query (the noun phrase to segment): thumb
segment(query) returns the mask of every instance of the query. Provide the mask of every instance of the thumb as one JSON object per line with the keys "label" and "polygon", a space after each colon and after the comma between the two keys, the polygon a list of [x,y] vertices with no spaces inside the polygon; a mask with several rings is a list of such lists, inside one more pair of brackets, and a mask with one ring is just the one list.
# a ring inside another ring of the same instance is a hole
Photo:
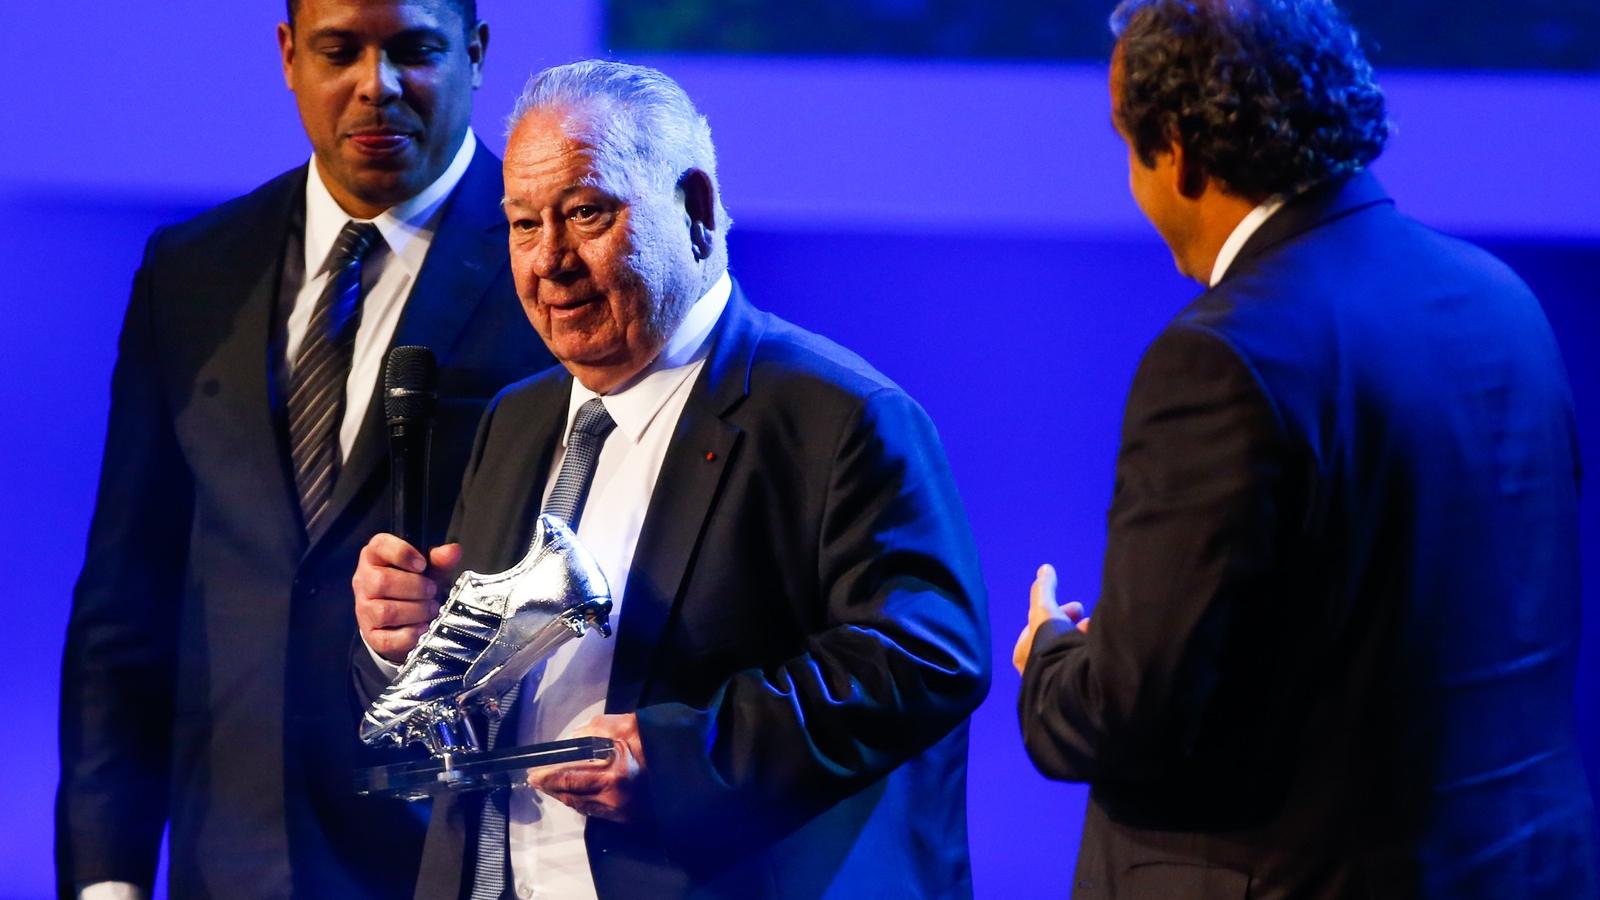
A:
{"label": "thumb", "polygon": [[446,576],[453,576],[462,559],[462,551],[460,543],[452,543],[434,547],[429,552],[429,566]]}
{"label": "thumb", "polygon": [[1057,575],[1052,565],[1044,564],[1039,567],[1031,591],[1031,599],[1034,609],[1050,617],[1061,617],[1062,613],[1056,601],[1057,583]]}

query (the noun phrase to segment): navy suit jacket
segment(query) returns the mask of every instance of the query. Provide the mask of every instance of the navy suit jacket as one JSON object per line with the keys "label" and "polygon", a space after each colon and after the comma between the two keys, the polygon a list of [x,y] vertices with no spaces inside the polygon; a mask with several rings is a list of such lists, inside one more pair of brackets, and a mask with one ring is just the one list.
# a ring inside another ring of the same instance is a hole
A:
{"label": "navy suit jacket", "polygon": [[1130,392],[1117,468],[1102,592],[1089,634],[1048,626],[1035,641],[1018,704],[1028,752],[1045,775],[1092,784],[1074,897],[1291,898],[1570,898],[1595,896],[1593,812],[1575,743],[1572,706],[1579,612],[1577,536],[1578,460],[1571,395],[1554,339],[1535,297],[1506,267],[1482,251],[1403,218],[1368,174],[1326,185],[1288,203],[1249,240],[1223,280],[1173,320],[1146,352]]}
{"label": "navy suit jacket", "polygon": [[[378,386],[330,501],[335,512],[319,533],[305,533],[290,469],[282,411],[270,374],[284,243],[303,219],[305,168],[300,166],[242,197],[152,235],[134,283],[114,370],[106,452],[84,567],[75,592],[63,668],[57,850],[60,893],[103,879],[152,884],[163,827],[169,825],[173,898],[409,897],[425,822],[413,807],[353,796],[352,769],[363,762],[348,664],[355,628],[350,581],[358,552],[373,533],[390,529],[387,445]],[[392,342],[430,346],[440,359],[440,400],[432,456],[434,535],[441,535],[480,412],[500,387],[552,363],[520,309],[510,280],[499,160],[481,147],[449,200]]]}
{"label": "navy suit jacket", "polygon": [[[663,461],[638,542],[616,631],[606,711],[637,714],[648,768],[649,822],[625,826],[591,818],[585,838],[600,898],[964,897],[972,894],[966,831],[967,718],[987,691],[990,669],[985,595],[971,534],[937,435],[922,409],[900,389],[849,351],[751,307],[736,286]],[[568,407],[571,376],[554,370],[507,390],[484,417],[453,525],[469,569],[501,572],[523,554]],[[480,800],[446,796],[436,805],[417,896],[429,900],[458,897],[470,872]]]}

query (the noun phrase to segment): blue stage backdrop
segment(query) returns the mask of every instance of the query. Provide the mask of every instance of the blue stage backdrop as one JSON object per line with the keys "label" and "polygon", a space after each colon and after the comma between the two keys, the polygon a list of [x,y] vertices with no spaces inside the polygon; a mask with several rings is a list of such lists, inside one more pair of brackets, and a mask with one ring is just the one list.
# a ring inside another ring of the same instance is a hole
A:
{"label": "blue stage backdrop", "polygon": [[[1096,594],[1121,403],[1140,352],[1162,323],[1194,294],[1125,197],[1123,153],[1108,129],[1100,66],[651,57],[705,100],[725,163],[734,270],[755,302],[856,349],[921,400],[939,426],[979,542],[991,599],[996,681],[974,724],[969,796],[975,873],[980,897],[1064,897],[1076,849],[1084,790],[1037,777],[1021,752],[1009,656],[1035,566],[1055,562],[1065,595],[1092,601]],[[0,899],[50,897],[57,677],[64,624],[93,498],[117,328],[143,241],[152,228],[239,192],[304,159],[307,152],[277,72],[270,34],[281,4],[176,0],[111,6],[75,24],[70,67],[59,43],[23,41],[0,186],[0,301],[12,342],[0,359],[0,401],[10,422],[0,457],[5,513],[0,524],[18,596],[6,623],[0,694],[6,698],[9,741],[0,790],[13,819],[0,846]],[[1390,76],[1402,131],[1378,169],[1404,208],[1486,245],[1516,267],[1542,298],[1570,364],[1588,472],[1600,472],[1600,224],[1592,212],[1600,190],[1584,132],[1600,114],[1600,77],[1580,74],[1487,76],[1433,72]],[[497,120],[530,69],[610,50],[597,0],[538,5],[479,0],[496,31],[476,125],[490,146],[500,147]],[[1591,774],[1600,768],[1600,498],[1589,490],[1582,511],[1586,606],[1578,721]],[[50,34],[58,11],[26,3],[18,33]],[[1586,4],[1559,8],[1592,24]],[[926,4],[877,2],[875,10]]]}

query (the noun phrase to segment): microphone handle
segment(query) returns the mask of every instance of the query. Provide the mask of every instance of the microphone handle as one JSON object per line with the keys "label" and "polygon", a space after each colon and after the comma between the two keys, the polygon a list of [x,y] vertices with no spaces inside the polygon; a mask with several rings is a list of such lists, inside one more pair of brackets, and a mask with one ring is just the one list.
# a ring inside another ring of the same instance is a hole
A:
{"label": "microphone handle", "polygon": [[391,489],[393,501],[392,532],[425,554],[430,546],[426,532],[429,487],[428,468],[432,429],[427,422],[394,422],[389,425],[390,437]]}

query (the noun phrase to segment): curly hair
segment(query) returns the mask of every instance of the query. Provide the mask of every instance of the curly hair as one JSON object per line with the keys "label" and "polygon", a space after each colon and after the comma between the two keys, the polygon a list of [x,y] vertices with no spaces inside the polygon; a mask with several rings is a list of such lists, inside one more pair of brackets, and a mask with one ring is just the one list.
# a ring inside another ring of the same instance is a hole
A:
{"label": "curly hair", "polygon": [[1203,173],[1221,182],[1231,193],[1251,199],[1303,190],[1326,179],[1360,170],[1380,154],[1391,131],[1383,98],[1354,29],[1330,0],[1122,0],[1110,19],[1120,58],[1122,84],[1114,115],[1132,141],[1134,151],[1146,167],[1175,142]]}

